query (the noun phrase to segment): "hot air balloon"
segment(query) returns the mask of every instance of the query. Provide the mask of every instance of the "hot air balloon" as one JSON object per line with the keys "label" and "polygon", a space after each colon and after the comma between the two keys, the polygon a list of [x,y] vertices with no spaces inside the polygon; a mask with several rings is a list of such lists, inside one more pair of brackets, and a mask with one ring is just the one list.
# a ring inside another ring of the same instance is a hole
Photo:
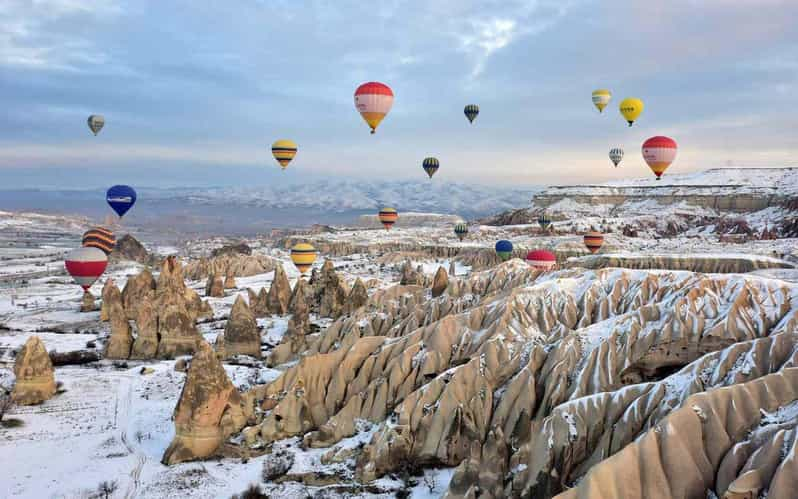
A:
{"label": "hot air balloon", "polygon": [[108,263],[106,254],[100,249],[92,247],[81,247],[71,251],[67,256],[65,260],[65,265],[66,269],[73,278],[75,282],[87,291],[91,286],[104,272]]}
{"label": "hot air balloon", "polygon": [[613,163],[616,168],[620,162],[624,155],[623,149],[618,148],[612,148],[609,152],[609,157]]}
{"label": "hot air balloon", "polygon": [[541,228],[544,232],[548,230],[552,223],[551,218],[547,215],[545,211],[538,216],[538,223]]}
{"label": "hot air balloon", "polygon": [[620,104],[619,108],[621,113],[628,123],[631,128],[634,122],[641,114],[644,108],[643,102],[637,98],[625,98]]}
{"label": "hot air balloon", "polygon": [[382,208],[379,212],[379,219],[381,223],[382,223],[386,230],[390,230],[398,218],[398,212],[393,208],[385,207],[387,208]]}
{"label": "hot air balloon", "polygon": [[599,89],[592,92],[592,101],[594,105],[601,113],[611,100],[611,92],[606,89]]}
{"label": "hot air balloon", "polygon": [[316,259],[317,255],[316,249],[311,245],[307,243],[299,243],[291,248],[291,259],[294,264],[301,274],[305,274],[312,266]]}
{"label": "hot air balloon", "polygon": [[595,231],[590,231],[585,234],[583,238],[584,243],[588,250],[594,255],[601,247],[603,245],[604,237],[602,233]]}
{"label": "hot air balloon", "polygon": [[103,127],[105,122],[103,115],[90,115],[87,120],[88,126],[95,136],[98,134]]}
{"label": "hot air balloon", "polygon": [[513,245],[511,241],[505,240],[499,240],[495,245],[495,250],[497,254],[502,261],[508,260],[512,255],[513,249]]}
{"label": "hot air balloon", "polygon": [[114,250],[116,242],[113,232],[103,227],[96,227],[84,233],[82,237],[82,247],[93,247],[99,249],[108,255]]}
{"label": "hot air balloon", "polygon": [[479,113],[479,106],[475,104],[470,104],[465,106],[464,111],[465,115],[471,124],[475,120]]}
{"label": "hot air balloon", "polygon": [[354,96],[355,106],[363,118],[371,128],[371,133],[374,134],[378,126],[391,109],[393,103],[394,97],[392,90],[387,85],[377,82],[369,82],[361,85],[356,89]]}
{"label": "hot air balloon", "polygon": [[430,180],[439,168],[440,164],[438,159],[433,157],[428,157],[423,160],[422,165],[423,169],[428,175]]}
{"label": "hot air balloon", "polygon": [[125,185],[115,185],[108,189],[106,196],[106,201],[117,214],[120,218],[136,203],[136,192],[132,187]]}
{"label": "hot air balloon", "polygon": [[528,252],[526,259],[527,263],[535,269],[538,270],[547,271],[553,268],[557,264],[556,257],[552,252],[545,250],[535,250]]}
{"label": "hot air balloon", "polygon": [[673,139],[663,136],[657,136],[647,139],[642,146],[642,154],[644,159],[652,171],[656,175],[656,179],[659,180],[664,172],[675,159],[677,152],[677,144]]}
{"label": "hot air balloon", "polygon": [[290,140],[282,139],[274,142],[271,149],[274,157],[283,169],[284,170],[296,155],[297,151],[297,144]]}
{"label": "hot air balloon", "polygon": [[457,223],[454,227],[454,232],[460,241],[461,241],[465,238],[469,231],[468,227],[466,223]]}

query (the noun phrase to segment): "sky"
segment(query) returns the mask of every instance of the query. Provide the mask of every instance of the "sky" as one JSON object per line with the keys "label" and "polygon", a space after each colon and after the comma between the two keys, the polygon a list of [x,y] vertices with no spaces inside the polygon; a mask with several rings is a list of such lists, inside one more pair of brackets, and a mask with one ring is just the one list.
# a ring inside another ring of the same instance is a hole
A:
{"label": "sky", "polygon": [[[425,178],[420,161],[431,155],[442,163],[434,181],[508,185],[576,184],[650,175],[640,155],[640,144],[652,135],[668,135],[679,143],[679,154],[669,174],[726,166],[797,166],[798,138],[798,3],[794,0],[670,0],[666,2],[575,0],[302,1],[118,0],[2,0],[0,8],[0,188],[98,187],[116,183],[150,186],[248,186],[334,177],[385,179]],[[369,80],[390,84],[396,96],[393,109],[373,136],[352,105],[354,88]],[[281,173],[268,148],[277,138],[290,138],[299,144],[299,153],[287,171]],[[643,99],[646,107],[639,121],[630,129],[618,113],[618,102],[629,95]],[[591,91],[609,87],[614,99],[602,115],[591,104]],[[89,132],[85,118],[91,113],[104,114],[107,125],[96,138]],[[627,156],[615,170],[606,155],[611,147],[623,147]],[[482,111],[472,126],[462,113],[467,103],[477,103]]]}

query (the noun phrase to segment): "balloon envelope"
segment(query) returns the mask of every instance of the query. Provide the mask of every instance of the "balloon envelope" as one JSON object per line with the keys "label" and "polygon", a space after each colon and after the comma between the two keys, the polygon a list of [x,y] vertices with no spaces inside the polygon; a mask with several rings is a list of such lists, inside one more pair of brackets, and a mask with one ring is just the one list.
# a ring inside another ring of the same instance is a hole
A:
{"label": "balloon envelope", "polygon": [[428,175],[431,180],[432,176],[436,173],[440,166],[438,159],[433,157],[428,157],[423,160],[422,165],[423,169]]}
{"label": "balloon envelope", "polygon": [[116,242],[113,232],[103,227],[96,227],[84,233],[82,239],[82,247],[93,247],[99,249],[108,255],[114,250]]}
{"label": "balloon envelope", "polygon": [[627,98],[620,102],[619,110],[626,120],[631,128],[635,120],[639,117],[643,110],[644,106],[643,102],[637,98]]}
{"label": "balloon envelope", "polygon": [[508,260],[511,257],[513,249],[513,243],[507,240],[499,240],[495,245],[495,250],[498,256],[504,261]]}
{"label": "balloon envelope", "polygon": [[290,140],[283,139],[275,141],[272,145],[272,152],[274,157],[283,169],[284,170],[296,155],[297,151],[297,144]]}
{"label": "balloon envelope", "polygon": [[398,212],[393,208],[386,207],[380,210],[378,216],[381,223],[382,223],[386,230],[390,230],[398,218]]}
{"label": "balloon envelope", "polygon": [[87,120],[88,126],[95,136],[98,134],[103,127],[105,122],[103,115],[90,115]]}
{"label": "balloon envelope", "polygon": [[589,251],[594,255],[600,248],[603,245],[604,237],[600,232],[594,231],[590,231],[584,235],[583,240],[585,245]]}
{"label": "balloon envelope", "polygon": [[609,152],[609,157],[615,166],[617,167],[624,155],[624,153],[622,149],[618,148],[612,148]]}
{"label": "balloon envelope", "polygon": [[354,102],[358,111],[370,127],[372,135],[378,126],[391,109],[394,99],[394,95],[389,86],[379,82],[369,82],[361,85],[356,89],[354,96]]}
{"label": "balloon envelope", "polygon": [[611,92],[606,89],[599,89],[592,92],[592,101],[595,107],[601,112],[607,106],[611,99]]}
{"label": "balloon envelope", "polygon": [[544,212],[538,216],[538,223],[542,230],[545,231],[550,227],[552,222],[550,217]]}
{"label": "balloon envelope", "polygon": [[81,247],[71,251],[65,258],[65,267],[76,283],[81,286],[84,290],[88,290],[104,272],[107,266],[107,257],[105,253],[99,249],[92,247]]}
{"label": "balloon envelope", "polygon": [[464,112],[465,115],[471,124],[475,120],[479,113],[479,109],[478,105],[474,104],[465,105]]}
{"label": "balloon envelope", "polygon": [[678,148],[676,142],[671,138],[663,136],[657,136],[647,139],[642,146],[642,155],[649,167],[655,175],[658,181],[665,171],[671,164],[675,160]]}
{"label": "balloon envelope", "polygon": [[294,264],[301,274],[305,273],[311,268],[317,257],[317,251],[313,246],[307,243],[298,243],[291,250],[291,259]]}
{"label": "balloon envelope", "polygon": [[528,252],[526,259],[527,263],[536,269],[546,271],[552,269],[556,264],[556,257],[552,252],[545,250],[536,250]]}
{"label": "balloon envelope", "polygon": [[124,216],[135,203],[137,197],[136,192],[132,187],[125,185],[115,185],[108,189],[106,196],[106,200],[111,207],[120,217]]}
{"label": "balloon envelope", "polygon": [[460,241],[462,241],[468,233],[469,231],[467,224],[463,223],[457,223],[454,227],[454,232]]}

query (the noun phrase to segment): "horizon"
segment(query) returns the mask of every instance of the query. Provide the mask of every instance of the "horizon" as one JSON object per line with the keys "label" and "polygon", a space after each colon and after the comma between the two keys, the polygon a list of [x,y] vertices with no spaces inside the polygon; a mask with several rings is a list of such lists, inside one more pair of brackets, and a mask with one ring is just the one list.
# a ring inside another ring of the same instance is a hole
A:
{"label": "horizon", "polygon": [[[7,113],[0,141],[0,181],[4,186],[146,184],[157,177],[157,186],[218,187],[297,183],[309,178],[349,178],[424,179],[421,162],[425,156],[438,156],[442,166],[432,182],[509,186],[572,185],[650,176],[640,154],[640,143],[651,135],[668,134],[677,140],[680,152],[667,174],[689,173],[723,166],[794,167],[798,105],[791,97],[798,85],[798,30],[790,21],[798,15],[798,4],[786,1],[671,2],[667,5],[641,7],[630,1],[603,3],[587,0],[494,3],[486,10],[483,2],[445,2],[432,5],[396,1],[379,5],[247,1],[231,8],[181,2],[168,3],[104,0],[85,5],[70,0],[10,1],[0,8],[0,98]],[[385,81],[397,96],[392,110],[372,137],[353,106],[352,93],[364,81]],[[300,150],[286,172],[279,171],[268,145],[282,137],[295,139]],[[636,124],[628,129],[616,106],[627,95],[643,98],[646,108]],[[614,97],[602,115],[593,107],[589,95],[595,88],[610,88]],[[91,113],[104,114],[107,125],[95,138],[84,122]],[[606,151],[620,145],[627,153],[620,168],[612,168]],[[461,111],[466,103],[480,104],[480,116],[470,125]]]}

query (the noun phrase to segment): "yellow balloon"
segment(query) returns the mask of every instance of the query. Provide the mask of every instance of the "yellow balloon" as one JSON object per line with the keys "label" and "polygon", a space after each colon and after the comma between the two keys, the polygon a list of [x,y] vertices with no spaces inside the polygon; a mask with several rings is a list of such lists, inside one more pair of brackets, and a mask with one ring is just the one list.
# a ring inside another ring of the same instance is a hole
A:
{"label": "yellow balloon", "polygon": [[292,248],[290,256],[292,261],[301,274],[305,274],[312,266],[316,259],[317,255],[316,249],[311,245],[307,243],[299,243]]}
{"label": "yellow balloon", "polygon": [[619,110],[631,127],[636,119],[640,116],[644,108],[642,100],[635,98],[627,98],[620,102]]}
{"label": "yellow balloon", "polygon": [[283,169],[284,170],[295,156],[297,152],[297,144],[290,140],[282,139],[283,140],[278,140],[272,144],[272,151],[273,155]]}
{"label": "yellow balloon", "polygon": [[607,106],[611,99],[611,92],[606,89],[599,89],[592,92],[592,101],[596,108],[601,112]]}

